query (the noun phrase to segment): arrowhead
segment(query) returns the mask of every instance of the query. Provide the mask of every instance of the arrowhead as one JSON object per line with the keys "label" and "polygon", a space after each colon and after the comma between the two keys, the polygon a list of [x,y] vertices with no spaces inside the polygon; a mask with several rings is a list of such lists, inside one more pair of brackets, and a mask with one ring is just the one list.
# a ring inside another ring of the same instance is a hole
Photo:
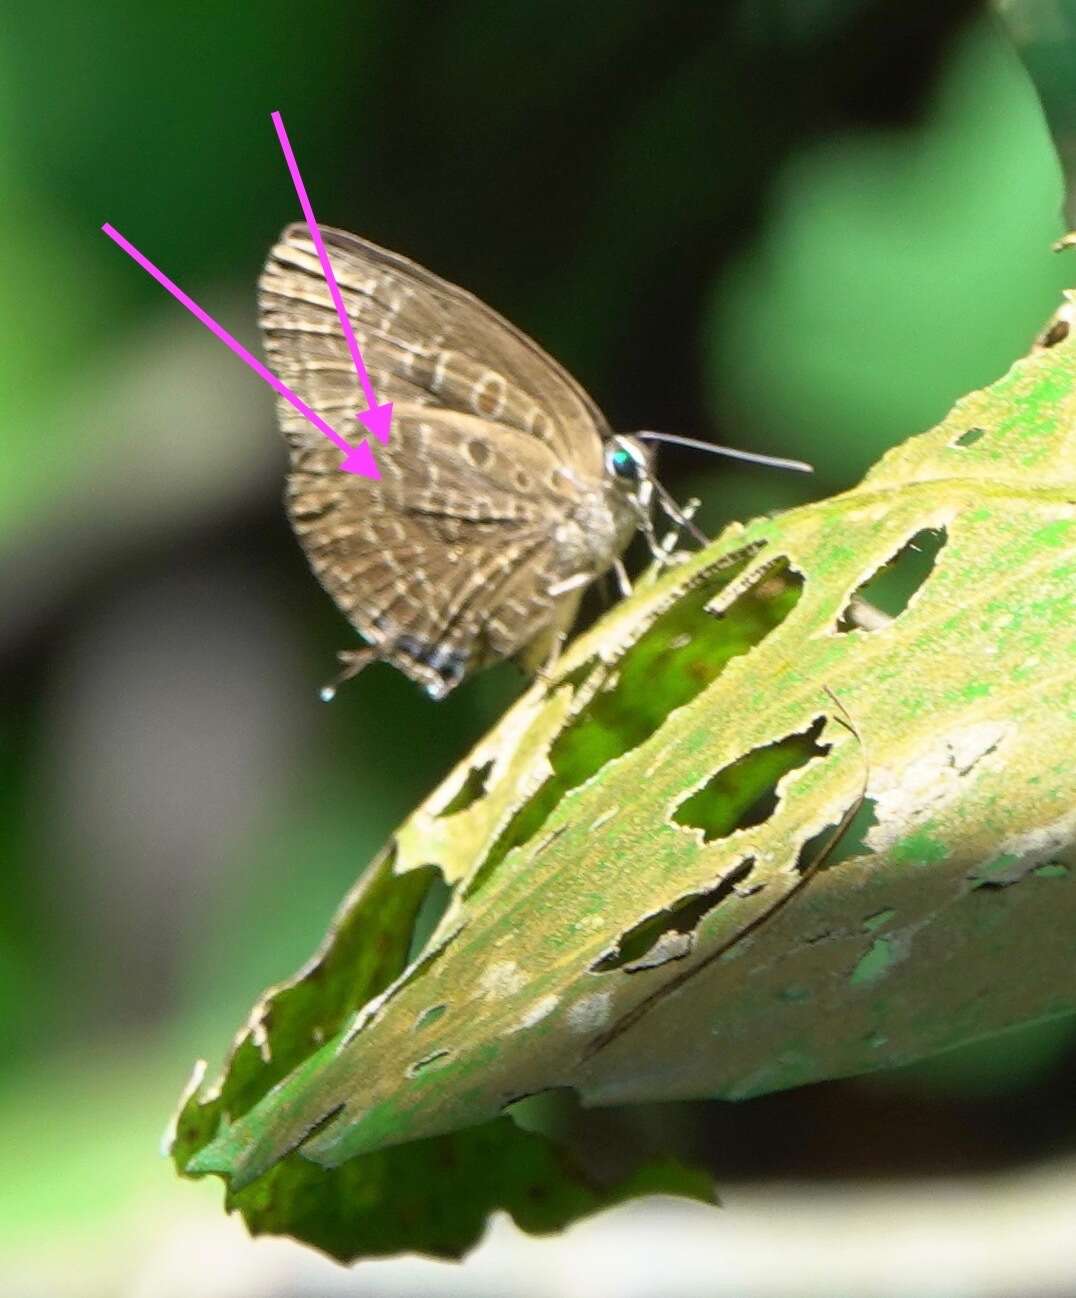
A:
{"label": "arrowhead", "polygon": [[351,448],[343,458],[340,467],[343,472],[362,476],[376,480],[380,480],[381,476],[371,449],[364,439],[360,444]]}
{"label": "arrowhead", "polygon": [[357,413],[356,417],[382,444],[387,445],[389,441],[393,407],[393,403],[389,402],[380,405],[376,405],[365,411]]}

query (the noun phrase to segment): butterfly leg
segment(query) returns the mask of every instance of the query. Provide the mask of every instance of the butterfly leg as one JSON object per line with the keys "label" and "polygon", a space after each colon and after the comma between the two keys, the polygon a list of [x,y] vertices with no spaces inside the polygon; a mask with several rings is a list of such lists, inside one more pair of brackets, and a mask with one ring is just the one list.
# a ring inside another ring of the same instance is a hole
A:
{"label": "butterfly leg", "polygon": [[647,510],[640,513],[639,528],[650,552],[651,557],[660,570],[668,566],[670,562],[668,554],[659,543],[651,516]]}
{"label": "butterfly leg", "polygon": [[614,561],[613,570],[618,589],[621,597],[626,598],[630,596],[633,592],[632,584],[622,559],[618,558]]}
{"label": "butterfly leg", "polygon": [[549,642],[545,659],[534,671],[535,680],[546,686],[550,684],[553,672],[568,637],[568,630],[559,630],[553,634]]}
{"label": "butterfly leg", "polygon": [[[685,530],[701,545],[708,545],[710,540],[692,521],[701,503],[697,498],[692,498],[681,508],[670,493],[659,484],[655,483],[659,503],[663,511],[680,530]],[[675,544],[675,539],[668,548],[672,549]]]}
{"label": "butterfly leg", "polygon": [[517,660],[524,671],[532,675],[543,685],[548,685],[554,668],[559,658],[577,614],[583,591],[578,588],[565,598],[560,599],[552,621],[517,654]]}
{"label": "butterfly leg", "polygon": [[331,702],[341,685],[358,674],[367,666],[379,657],[378,651],[373,646],[355,651],[340,651],[336,657],[345,666],[336,678],[320,690],[320,698],[325,702]]}

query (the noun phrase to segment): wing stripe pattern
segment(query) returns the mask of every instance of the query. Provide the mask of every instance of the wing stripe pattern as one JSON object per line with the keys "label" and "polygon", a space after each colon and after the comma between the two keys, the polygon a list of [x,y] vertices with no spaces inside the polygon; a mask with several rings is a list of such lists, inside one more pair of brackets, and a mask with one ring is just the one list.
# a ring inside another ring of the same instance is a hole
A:
{"label": "wing stripe pattern", "polygon": [[[564,533],[600,499],[605,420],[581,387],[531,340],[475,298],[403,258],[338,230],[322,229],[327,249],[378,400],[395,403],[390,446],[376,449],[381,481],[339,473],[339,455],[284,401],[277,412],[292,454],[287,497],[289,518],[319,580],[357,630],[389,661],[440,697],[477,667],[520,651],[556,621],[557,600],[547,593],[577,560],[564,544]],[[365,403],[313,245],[304,226],[291,226],[271,252],[259,284],[260,317],[269,361],[279,377],[347,439],[362,432],[354,416]]]}

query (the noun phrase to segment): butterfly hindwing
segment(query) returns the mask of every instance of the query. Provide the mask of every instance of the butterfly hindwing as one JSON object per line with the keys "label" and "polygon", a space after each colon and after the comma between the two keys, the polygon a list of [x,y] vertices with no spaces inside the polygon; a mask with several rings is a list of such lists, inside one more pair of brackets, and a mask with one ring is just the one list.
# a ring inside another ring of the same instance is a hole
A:
{"label": "butterfly hindwing", "polygon": [[[552,615],[556,601],[548,592],[561,576],[547,518],[567,513],[573,505],[574,485],[560,473],[550,449],[511,429],[493,435],[476,419],[418,406],[397,409],[392,431],[402,460],[423,463],[423,476],[385,469],[380,482],[339,472],[339,453],[326,444],[294,450],[287,492],[288,514],[316,576],[357,630],[397,666],[429,688],[444,677],[461,676],[520,650]],[[505,491],[504,480],[515,481],[519,490]]]}

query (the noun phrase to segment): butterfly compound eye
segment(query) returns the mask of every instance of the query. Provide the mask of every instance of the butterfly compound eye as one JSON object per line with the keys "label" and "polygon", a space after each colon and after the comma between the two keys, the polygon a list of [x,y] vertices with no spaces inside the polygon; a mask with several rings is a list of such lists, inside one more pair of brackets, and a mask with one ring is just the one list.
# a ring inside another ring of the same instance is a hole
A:
{"label": "butterfly compound eye", "polygon": [[607,462],[610,470],[614,476],[629,482],[637,482],[641,475],[641,466],[636,456],[624,446],[615,447],[609,452]]}

